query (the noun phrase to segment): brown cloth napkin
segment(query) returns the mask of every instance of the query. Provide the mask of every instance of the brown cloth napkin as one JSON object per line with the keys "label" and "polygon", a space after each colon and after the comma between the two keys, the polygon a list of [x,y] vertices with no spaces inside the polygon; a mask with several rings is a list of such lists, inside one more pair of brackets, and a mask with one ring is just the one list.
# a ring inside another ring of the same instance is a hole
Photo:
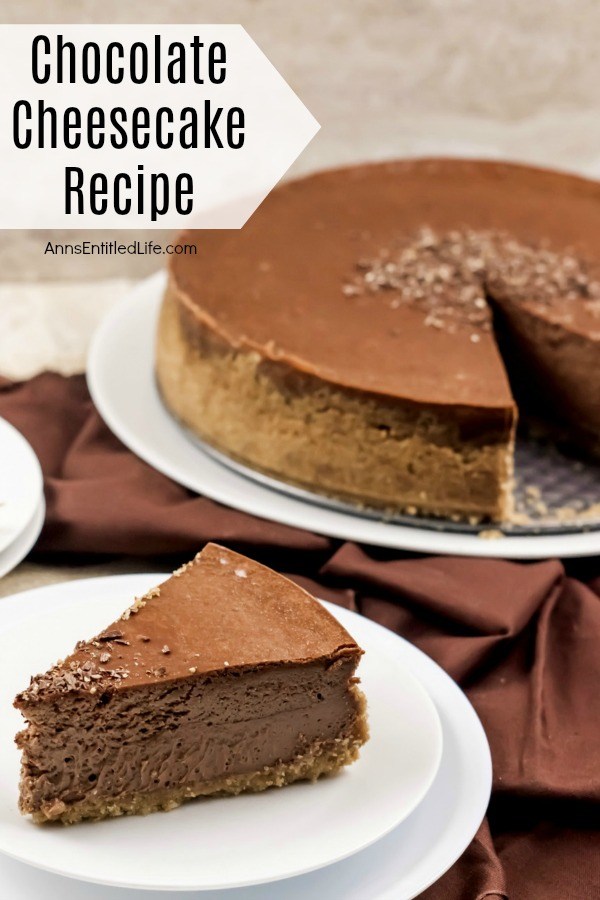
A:
{"label": "brown cloth napkin", "polygon": [[23,384],[0,383],[0,414],[22,431],[37,452],[45,474],[47,521],[35,552],[54,556],[69,554],[171,554],[183,561],[209,539],[223,542],[287,573],[311,590],[378,621],[420,647],[462,685],[481,718],[491,744],[494,768],[494,789],[488,816],[465,854],[442,879],[421,895],[422,900],[478,900],[489,897],[527,900],[599,900],[600,889],[600,560],[574,565],[580,581],[568,575],[559,560],[517,565],[506,561],[451,558],[409,558],[406,554],[356,546],[272,523],[221,506],[181,488],[140,461],[108,431],[93,408],[83,379],[45,374]]}

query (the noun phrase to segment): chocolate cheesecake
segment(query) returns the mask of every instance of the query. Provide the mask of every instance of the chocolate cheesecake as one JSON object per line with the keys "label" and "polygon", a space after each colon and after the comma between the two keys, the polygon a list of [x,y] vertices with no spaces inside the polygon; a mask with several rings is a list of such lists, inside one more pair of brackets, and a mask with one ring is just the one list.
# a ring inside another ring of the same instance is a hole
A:
{"label": "chocolate cheesecake", "polygon": [[595,454],[600,450],[600,185],[581,178],[524,166],[462,160],[421,160],[358,166],[319,173],[275,189],[241,231],[186,232],[180,242],[197,246],[197,255],[173,255],[157,335],[156,372],[163,401],[176,418],[216,449],[263,473],[325,495],[384,510],[484,520],[505,520],[511,512],[514,442],[518,411],[540,415],[565,430],[576,444]]}
{"label": "chocolate cheesecake", "polygon": [[312,596],[282,576],[230,550],[209,543],[197,557],[128,608],[119,619],[93,639],[79,642],[73,653],[44,674],[36,676],[14,702],[29,724],[15,739],[23,754],[19,808],[37,823],[59,821],[63,823],[171,809],[194,797],[262,790],[300,780],[314,780],[354,761],[368,734],[364,699],[354,674],[362,652],[350,635]]}

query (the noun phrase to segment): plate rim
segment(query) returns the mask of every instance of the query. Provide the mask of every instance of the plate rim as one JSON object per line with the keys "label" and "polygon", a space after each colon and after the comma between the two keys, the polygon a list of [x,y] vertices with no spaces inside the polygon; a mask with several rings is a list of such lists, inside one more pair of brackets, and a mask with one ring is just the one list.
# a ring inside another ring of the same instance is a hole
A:
{"label": "plate rim", "polygon": [[[339,512],[286,495],[286,512],[271,506],[270,501],[276,502],[275,491],[228,470],[230,474],[239,480],[239,495],[219,491],[211,482],[201,484],[184,472],[150,441],[133,431],[114,408],[111,392],[103,383],[102,372],[104,357],[108,359],[112,336],[117,328],[126,333],[128,317],[134,316],[155,318],[158,312],[167,275],[162,270],[139,282],[105,317],[93,336],[89,350],[86,370],[87,384],[96,409],[111,431],[140,458],[160,472],[186,488],[228,506],[278,523],[334,538],[411,552],[487,558],[540,559],[551,557],[579,557],[597,555],[600,551],[600,530],[582,531],[569,534],[511,535],[487,541],[476,535],[460,534],[372,520],[345,512]],[[243,486],[247,482],[264,493],[264,505],[269,504],[270,514],[255,511],[255,506],[245,504]],[[159,397],[158,401],[168,424],[177,430],[183,443],[222,469],[226,469],[189,440],[182,427],[175,424]],[[312,524],[306,525],[300,516],[312,509]],[[157,391],[152,375],[149,391]]]}
{"label": "plate rim", "polygon": [[[35,499],[26,510],[16,528],[10,529],[8,537],[0,540],[0,556],[15,544],[18,539],[25,533],[37,516],[43,491],[44,482],[41,465],[36,453],[30,443],[20,430],[7,419],[0,416],[0,435],[4,432],[9,435],[8,440],[14,441],[16,450],[27,457],[26,466],[28,470],[25,478],[33,480],[32,499],[35,495]],[[4,439],[0,437],[0,442]]]}
{"label": "plate rim", "polygon": [[[405,653],[429,672],[431,677],[451,692],[458,701],[462,716],[466,715],[479,737],[478,762],[483,771],[487,787],[477,806],[477,812],[458,847],[454,847],[447,856],[453,858],[444,860],[444,869],[437,872],[429,884],[439,879],[462,853],[472,839],[485,813],[491,790],[492,766],[490,749],[481,723],[472,705],[464,693],[443,669],[418,648],[394,632],[360,614],[320,600],[334,615],[339,609],[350,621],[361,620],[367,629],[374,630],[386,645],[395,648],[402,646]],[[0,633],[36,615],[36,607],[48,609],[48,593],[64,592],[58,608],[67,608],[74,605],[82,594],[81,588],[82,582],[100,589],[114,589],[115,581],[125,590],[136,584],[133,591],[140,590],[142,585],[165,577],[164,573],[136,573],[75,579],[65,582],[59,582],[13,594],[1,600],[11,609],[11,621],[2,628]],[[92,878],[83,879],[80,875],[66,872],[15,854],[2,848],[3,854],[25,865],[84,883],[143,890],[181,891],[242,890],[252,884],[217,887],[170,886],[142,885]],[[294,875],[254,882],[254,886],[296,878],[340,863],[361,853],[408,821],[429,791],[437,775],[443,748],[443,737],[437,745],[441,751],[433,777],[423,795],[407,817],[357,850],[336,858],[325,864],[306,869]],[[441,734],[443,729],[436,705],[422,679],[402,657],[398,663],[404,668],[432,708]],[[429,885],[424,884],[418,888],[418,894]]]}
{"label": "plate rim", "polygon": [[[45,497],[42,493],[32,518],[25,528],[5,549],[0,552],[0,579],[10,573],[26,558],[37,542],[45,523],[46,507]],[[4,598],[0,598],[1,603]]]}

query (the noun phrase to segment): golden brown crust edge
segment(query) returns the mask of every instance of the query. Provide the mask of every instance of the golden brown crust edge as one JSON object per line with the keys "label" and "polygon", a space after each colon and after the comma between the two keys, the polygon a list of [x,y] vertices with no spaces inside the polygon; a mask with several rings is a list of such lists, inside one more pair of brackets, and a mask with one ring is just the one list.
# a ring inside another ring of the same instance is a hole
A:
{"label": "golden brown crust edge", "polygon": [[446,412],[342,389],[261,357],[260,353],[232,347],[193,311],[170,280],[160,314],[156,348],[156,376],[163,400],[174,416],[200,438],[232,458],[269,475],[324,495],[388,511],[502,521],[511,515],[514,422],[497,412],[479,429],[473,410],[458,409]]}

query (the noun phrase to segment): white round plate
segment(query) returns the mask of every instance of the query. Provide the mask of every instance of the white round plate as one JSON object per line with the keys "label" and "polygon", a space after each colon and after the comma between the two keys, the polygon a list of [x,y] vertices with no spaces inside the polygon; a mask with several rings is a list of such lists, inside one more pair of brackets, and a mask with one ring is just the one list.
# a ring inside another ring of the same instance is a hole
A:
{"label": "white round plate", "polygon": [[[348,857],[381,839],[409,816],[428,793],[439,767],[442,754],[442,729],[436,707],[403,658],[404,643],[392,633],[353,613],[328,605],[331,612],[349,629],[366,652],[358,670],[368,699],[371,737],[358,762],[337,776],[314,784],[303,782],[283,790],[191,803],[169,813],[112,820],[73,827],[37,827],[17,812],[19,754],[12,739],[23,723],[20,714],[10,706],[14,695],[28,684],[30,674],[42,671],[70,649],[80,637],[91,636],[111,621],[136,597],[162,578],[156,574],[104,578],[50,586],[2,600],[0,677],[0,851],[35,866],[81,880],[124,887],[169,890],[209,890],[259,884],[303,874]],[[489,776],[489,756],[481,735],[476,745],[480,764]],[[483,815],[481,792],[476,791],[478,814]],[[483,793],[490,788],[484,778]]]}
{"label": "white round plate", "polygon": [[154,353],[156,321],[165,285],[165,275],[161,272],[143,282],[111,312],[94,336],[88,360],[87,379],[94,403],[108,426],[135,453],[155,468],[186,487],[227,505],[264,518],[338,538],[369,544],[426,553],[524,559],[594,555],[600,553],[600,530],[576,533],[501,537],[496,539],[484,539],[476,535],[441,531],[375,520],[345,511],[334,510],[278,491],[240,474],[203,451],[171,417],[161,402],[154,379]]}
{"label": "white round plate", "polygon": [[39,499],[37,508],[31,520],[25,528],[13,542],[0,553],[0,577],[5,575],[16,567],[28,554],[35,544],[43,527],[45,516],[45,501],[43,495]]}
{"label": "white round plate", "polygon": [[30,445],[17,429],[4,419],[0,419],[0,553],[12,544],[31,522],[38,509],[43,490],[43,480],[40,464]]}
{"label": "white round plate", "polygon": [[[309,826],[324,845],[333,837],[343,814],[359,829],[365,811],[355,803],[355,780],[362,780],[370,764],[368,756],[396,725],[386,709],[384,715],[380,707],[376,657],[384,658],[386,690],[405,689],[404,672],[395,687],[388,682],[397,663],[421,683],[436,706],[442,726],[442,759],[431,788],[409,818],[371,846],[342,861],[310,873],[271,884],[203,893],[204,900],[304,900],[325,895],[332,900],[410,900],[435,881],[454,863],[468,845],[486,812],[491,786],[491,760],[485,735],[475,712],[456,684],[421,651],[382,627],[344,610],[329,607],[367,650],[360,669],[369,700],[373,736],[360,759],[342,778],[250,797],[192,804],[167,814],[156,814],[146,819],[127,819],[63,828],[38,829],[18,816],[16,805],[17,756],[11,740],[22,719],[9,705],[14,692],[28,682],[28,675],[53,661],[44,640],[30,649],[27,660],[19,659],[4,678],[7,662],[2,659],[0,708],[11,712],[0,717],[2,732],[0,739],[0,847],[18,859],[26,859],[37,869],[0,854],[0,882],[9,896],[35,900],[130,900],[129,891],[72,881],[46,871],[114,883],[124,866],[138,884],[142,878],[148,888],[156,879],[156,870],[175,864],[178,883],[191,878],[206,855],[205,840],[212,842],[210,828],[222,809],[233,832],[227,831],[223,846],[215,848],[226,872],[234,872],[239,851],[245,852],[248,840],[273,860],[291,850],[306,819],[279,832],[275,809],[260,832],[253,817],[249,830],[238,835],[236,821],[245,803],[259,798],[267,810],[279,797],[292,804],[293,794],[308,788],[311,807],[318,791],[336,789],[339,780],[348,796],[341,809],[329,808],[325,818],[309,813]],[[133,596],[142,594],[160,578],[155,574],[78,581],[27,592],[0,601],[5,629],[13,633],[43,616],[44,623],[69,611],[68,631],[61,630],[58,653],[83,634],[95,632]],[[384,805],[403,803],[403,798],[386,790]],[[184,816],[193,827],[182,834],[176,817]],[[33,640],[30,630],[27,643],[20,645],[24,652]],[[379,792],[379,777],[375,775],[372,789]],[[151,898],[165,898],[164,892],[152,892]],[[403,755],[402,741],[394,750]],[[74,612],[80,607],[82,622]],[[190,900],[197,894],[184,894]]]}

